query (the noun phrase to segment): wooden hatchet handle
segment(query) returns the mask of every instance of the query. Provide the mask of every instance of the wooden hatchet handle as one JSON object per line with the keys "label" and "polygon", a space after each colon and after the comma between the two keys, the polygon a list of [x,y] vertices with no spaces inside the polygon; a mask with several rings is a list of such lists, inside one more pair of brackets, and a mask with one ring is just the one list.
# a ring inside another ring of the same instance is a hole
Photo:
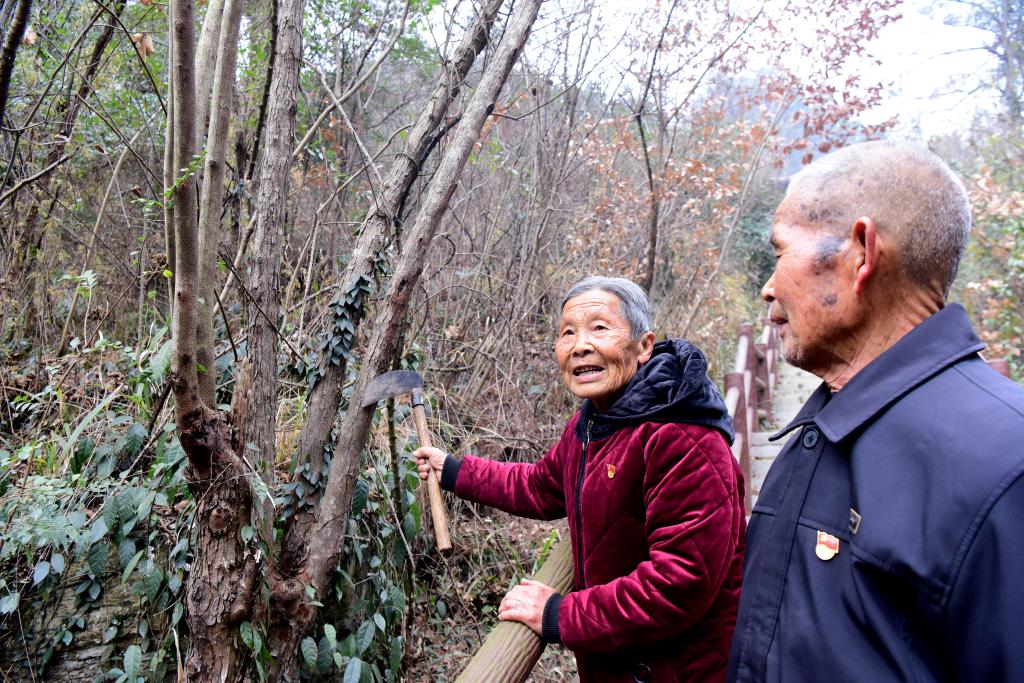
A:
{"label": "wooden hatchet handle", "polygon": [[[437,475],[431,466],[428,473],[427,487],[436,544],[438,550],[443,552],[452,549],[448,528],[447,515]],[[427,428],[425,411],[423,405],[423,396],[420,390],[414,389],[412,393],[412,401],[414,422],[421,447],[431,447],[432,443]]]}

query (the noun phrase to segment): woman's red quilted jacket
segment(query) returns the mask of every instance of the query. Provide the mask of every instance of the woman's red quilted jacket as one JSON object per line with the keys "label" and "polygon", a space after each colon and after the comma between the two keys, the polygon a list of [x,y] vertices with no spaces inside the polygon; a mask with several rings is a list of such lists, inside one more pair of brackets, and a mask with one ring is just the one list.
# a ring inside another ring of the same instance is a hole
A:
{"label": "woman's red quilted jacket", "polygon": [[545,612],[545,636],[557,638],[575,652],[582,681],[708,681],[723,680],[738,607],[745,523],[741,474],[721,431],[706,425],[648,421],[596,430],[591,427],[601,419],[586,406],[569,421],[559,442],[536,464],[501,463],[471,456],[447,464],[443,483],[460,497],[484,503],[524,517],[552,519],[567,515],[575,561],[575,587],[563,599],[553,598]]}

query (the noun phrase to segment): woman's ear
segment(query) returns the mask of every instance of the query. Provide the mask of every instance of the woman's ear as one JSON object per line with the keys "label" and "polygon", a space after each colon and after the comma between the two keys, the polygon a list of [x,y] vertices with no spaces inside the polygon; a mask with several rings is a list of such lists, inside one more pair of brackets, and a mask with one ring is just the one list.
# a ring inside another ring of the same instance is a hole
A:
{"label": "woman's ear", "polygon": [[642,364],[648,361],[652,355],[655,336],[653,332],[647,331],[638,342],[640,351],[638,358],[638,363]]}

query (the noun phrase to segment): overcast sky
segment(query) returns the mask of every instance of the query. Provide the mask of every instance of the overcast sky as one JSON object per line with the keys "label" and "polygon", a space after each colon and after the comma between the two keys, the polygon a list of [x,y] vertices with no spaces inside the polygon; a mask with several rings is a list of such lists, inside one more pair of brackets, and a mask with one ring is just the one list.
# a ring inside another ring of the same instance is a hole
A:
{"label": "overcast sky", "polygon": [[864,64],[864,76],[882,81],[891,80],[894,86],[881,109],[863,118],[868,122],[883,120],[894,114],[901,115],[897,134],[928,136],[950,132],[968,126],[977,108],[991,106],[991,92],[970,94],[980,76],[993,68],[993,59],[981,48],[990,37],[986,32],[976,29],[943,24],[951,9],[932,10],[934,3],[921,0],[907,0],[902,8],[903,19],[885,28],[873,49],[883,65]]}

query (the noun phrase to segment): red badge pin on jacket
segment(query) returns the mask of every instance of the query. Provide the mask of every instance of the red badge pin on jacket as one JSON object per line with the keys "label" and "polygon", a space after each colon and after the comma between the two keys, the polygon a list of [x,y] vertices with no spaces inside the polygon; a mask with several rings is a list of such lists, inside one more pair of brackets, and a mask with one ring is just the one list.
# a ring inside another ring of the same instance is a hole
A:
{"label": "red badge pin on jacket", "polygon": [[610,464],[607,464],[607,475],[609,479],[613,479],[616,473],[616,469],[614,465]]}
{"label": "red badge pin on jacket", "polygon": [[818,558],[823,561],[831,560],[839,551],[839,538],[820,530],[817,533],[817,541],[815,549],[815,553]]}

